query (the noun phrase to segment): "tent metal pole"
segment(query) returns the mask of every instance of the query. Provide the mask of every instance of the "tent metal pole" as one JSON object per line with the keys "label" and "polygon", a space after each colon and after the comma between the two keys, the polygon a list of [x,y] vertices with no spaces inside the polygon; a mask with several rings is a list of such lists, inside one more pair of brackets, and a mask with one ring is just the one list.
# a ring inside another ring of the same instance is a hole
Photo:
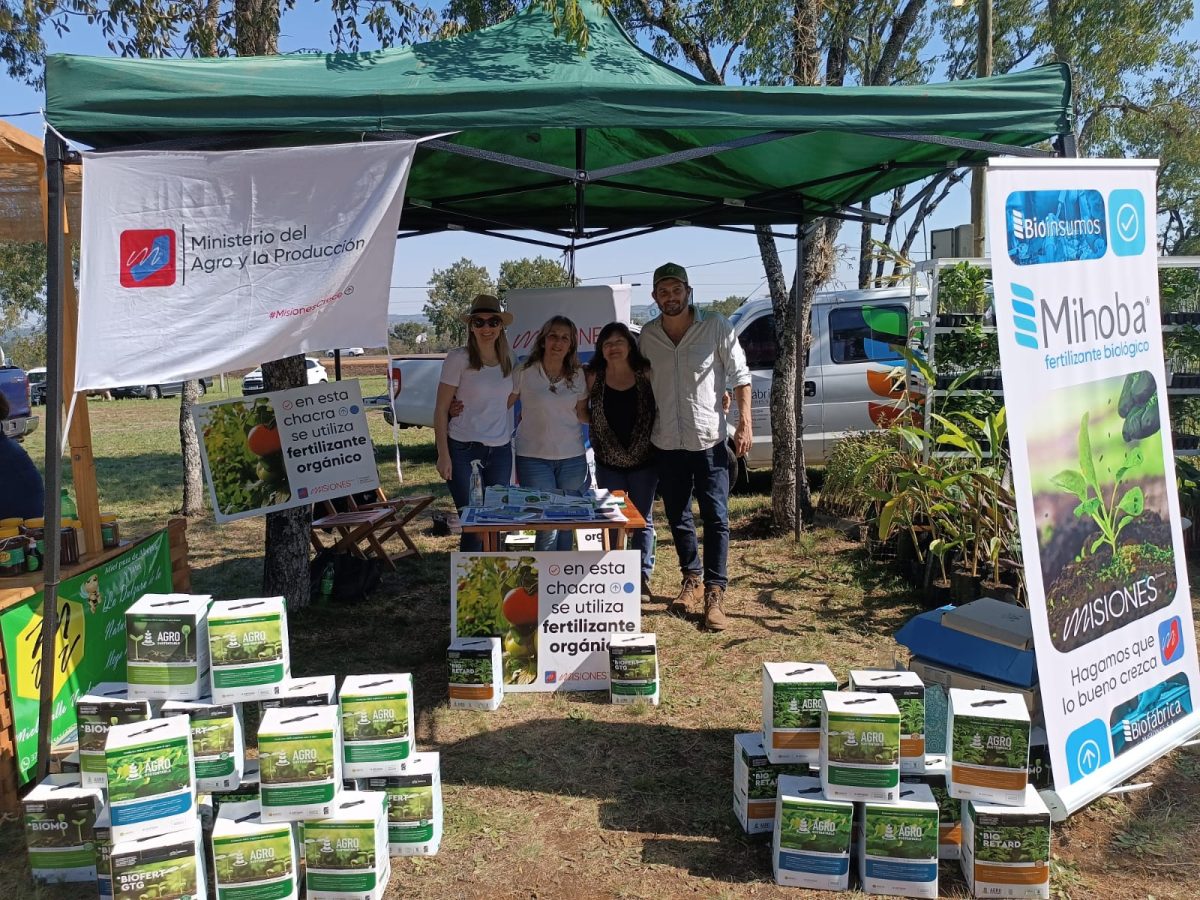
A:
{"label": "tent metal pole", "polygon": [[804,275],[806,238],[802,215],[796,226],[796,240],[794,324],[795,342],[795,376],[794,391],[795,425],[794,485],[795,520],[794,536],[796,541],[800,541],[802,530],[801,484],[805,474],[802,470],[802,455],[803,393],[805,378],[805,354],[803,344],[807,329],[800,315],[801,298],[804,287]]}
{"label": "tent metal pole", "polygon": [[[574,232],[572,239],[583,236],[586,226],[586,215],[585,192],[588,176],[586,165],[587,135],[587,129],[578,127],[575,131],[575,157],[577,176],[574,183],[575,188]],[[574,277],[572,260],[572,278]]]}
{"label": "tent metal pole", "polygon": [[342,381],[341,349],[336,349],[335,348],[334,353],[335,381]]}

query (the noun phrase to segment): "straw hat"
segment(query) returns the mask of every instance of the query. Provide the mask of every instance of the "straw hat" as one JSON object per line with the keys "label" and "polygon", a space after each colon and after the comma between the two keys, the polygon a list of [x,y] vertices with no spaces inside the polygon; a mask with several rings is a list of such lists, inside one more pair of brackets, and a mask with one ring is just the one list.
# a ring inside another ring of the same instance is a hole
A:
{"label": "straw hat", "polygon": [[514,318],[512,314],[501,309],[499,300],[494,296],[486,294],[479,294],[473,300],[469,311],[459,317],[463,322],[469,325],[472,318],[480,315],[489,316],[498,316],[502,322],[502,326],[506,327],[512,323]]}

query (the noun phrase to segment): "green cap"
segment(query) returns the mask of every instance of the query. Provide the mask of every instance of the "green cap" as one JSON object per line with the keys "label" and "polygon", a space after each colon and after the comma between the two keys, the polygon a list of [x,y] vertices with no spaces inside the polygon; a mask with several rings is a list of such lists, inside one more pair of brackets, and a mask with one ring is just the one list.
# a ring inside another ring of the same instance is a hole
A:
{"label": "green cap", "polygon": [[688,284],[688,276],[685,268],[678,264],[669,262],[658,267],[655,271],[653,277],[653,286],[656,288],[659,282],[665,279],[671,278],[676,279],[686,285]]}

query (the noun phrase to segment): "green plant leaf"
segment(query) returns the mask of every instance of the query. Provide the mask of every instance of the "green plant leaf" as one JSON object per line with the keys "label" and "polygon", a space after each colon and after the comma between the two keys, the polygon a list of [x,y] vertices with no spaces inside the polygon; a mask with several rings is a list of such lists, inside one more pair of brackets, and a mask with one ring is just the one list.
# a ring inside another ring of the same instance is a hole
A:
{"label": "green plant leaf", "polygon": [[1081,502],[1076,508],[1076,517],[1080,517],[1083,515],[1095,516],[1101,509],[1101,500],[1097,497],[1090,497]]}
{"label": "green plant leaf", "polygon": [[1096,552],[1106,541],[1105,537],[1102,535],[1097,537],[1091,545],[1089,551],[1090,554],[1095,554]]}
{"label": "green plant leaf", "polygon": [[898,510],[899,498],[894,497],[884,504],[880,512],[878,527],[878,539],[882,541],[887,539],[890,534],[893,521]]}
{"label": "green plant leaf", "polygon": [[1144,496],[1141,486],[1133,487],[1122,496],[1117,508],[1121,511],[1133,516],[1141,515],[1144,509]]}
{"label": "green plant leaf", "polygon": [[1074,494],[1082,501],[1086,501],[1088,492],[1087,484],[1082,474],[1073,470],[1064,470],[1051,478],[1052,483],[1067,492]]}
{"label": "green plant leaf", "polygon": [[1089,413],[1085,412],[1081,419],[1078,442],[1080,471],[1088,485],[1095,489],[1099,494],[1099,486],[1095,470],[1090,441]]}

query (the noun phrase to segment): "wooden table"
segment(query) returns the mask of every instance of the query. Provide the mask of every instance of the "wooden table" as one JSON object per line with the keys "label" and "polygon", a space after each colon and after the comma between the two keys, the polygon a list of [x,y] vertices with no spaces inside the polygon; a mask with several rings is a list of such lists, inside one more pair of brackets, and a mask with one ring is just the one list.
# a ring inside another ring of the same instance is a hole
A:
{"label": "wooden table", "polygon": [[646,528],[644,517],[622,491],[612,491],[613,496],[625,498],[626,504],[619,510],[626,518],[626,522],[617,522],[601,519],[568,519],[492,522],[477,524],[461,524],[463,534],[481,534],[484,552],[496,552],[502,549],[503,534],[524,531],[550,531],[583,529],[602,530],[603,550],[624,549],[628,532]]}

